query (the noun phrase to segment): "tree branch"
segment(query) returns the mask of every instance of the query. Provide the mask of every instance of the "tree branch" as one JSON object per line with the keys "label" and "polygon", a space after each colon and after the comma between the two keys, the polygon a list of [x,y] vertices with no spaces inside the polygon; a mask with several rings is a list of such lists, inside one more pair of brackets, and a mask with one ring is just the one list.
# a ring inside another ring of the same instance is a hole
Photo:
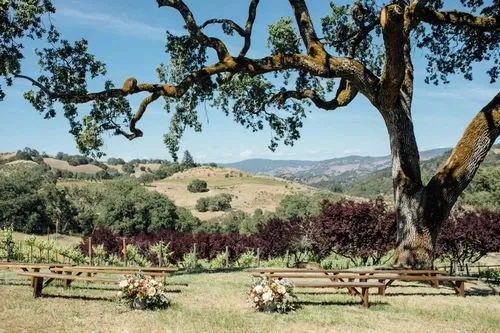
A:
{"label": "tree branch", "polygon": [[155,92],[144,99],[139,106],[139,107],[135,115],[131,120],[129,126],[131,133],[133,133],[135,139],[137,137],[142,137],[143,135],[142,131],[136,128],[136,124],[142,117],[150,103],[151,103],[157,99],[161,96],[159,93]]}
{"label": "tree branch", "polygon": [[197,24],[191,11],[187,6],[182,0],[157,0],[158,6],[161,7],[171,7],[179,11],[184,20],[186,24],[186,28],[189,32],[192,37],[194,38],[202,45],[210,47],[216,50],[218,56],[219,62],[226,58],[230,56],[229,52],[225,44],[220,40],[216,38],[207,36],[202,32],[200,28]]}
{"label": "tree branch", "polygon": [[41,89],[46,94],[50,97],[52,97],[52,94],[49,89],[37,81],[30,77],[25,75],[19,74],[17,74],[13,77],[25,79],[31,82],[33,86],[35,86]]}
{"label": "tree branch", "polygon": [[405,68],[403,46],[405,44],[404,27],[404,11],[399,5],[388,5],[381,11],[380,23],[382,27],[385,50],[385,60],[383,72],[380,82],[380,92],[378,100],[379,104],[383,108],[393,108],[399,96],[399,91],[404,78]]}
{"label": "tree branch", "polygon": [[342,79],[338,90],[336,95],[334,99],[327,101],[322,98],[316,94],[313,90],[295,91],[287,91],[285,90],[281,91],[272,97],[271,100],[280,104],[284,104],[288,98],[292,98],[300,100],[305,99],[309,99],[319,108],[327,110],[334,110],[339,107],[343,107],[348,105],[355,97],[358,91],[353,87],[350,81]]}
{"label": "tree branch", "polygon": [[[338,92],[337,103],[342,104],[343,96],[350,96],[354,98],[355,94],[349,95],[360,90],[373,104],[376,93],[376,89],[379,83],[378,78],[360,63],[354,59],[330,57],[326,63],[310,56],[299,54],[280,54],[257,59],[252,59],[244,57],[228,57],[224,60],[187,75],[178,85],[144,83],[138,84],[135,78],[128,78],[124,83],[122,88],[118,88],[84,94],[77,92],[53,92],[35,80],[23,75],[18,77],[28,80],[41,89],[52,99],[56,99],[64,103],[72,103],[81,104],[96,100],[106,100],[112,98],[123,97],[148,91],[152,95],[143,100],[135,116],[130,123],[130,129],[131,133],[127,133],[120,129],[116,129],[117,133],[125,136],[130,139],[141,136],[142,132],[135,127],[137,122],[141,119],[148,105],[160,96],[180,98],[194,85],[214,75],[225,73],[233,74],[238,73],[245,73],[252,76],[289,69],[304,70],[312,75],[327,78],[343,78],[353,83],[351,89],[345,90],[352,92],[347,94]],[[350,98],[345,98],[346,102]]]}
{"label": "tree branch", "polygon": [[304,0],[289,0],[291,6],[292,6],[302,39],[306,47],[307,53],[312,56],[315,57],[319,55],[325,55],[326,53],[323,45],[318,38],[314,28],[312,22],[311,18]]}
{"label": "tree branch", "polygon": [[459,27],[467,27],[484,30],[494,30],[500,28],[500,19],[497,17],[489,17],[475,16],[468,13],[455,11],[445,11],[441,12],[420,6],[416,6],[414,10],[414,16],[420,21],[435,25],[450,24]]}
{"label": "tree branch", "polygon": [[247,21],[245,25],[245,42],[243,47],[239,54],[239,57],[244,57],[248,51],[250,47],[251,43],[251,37],[253,26],[256,16],[256,11],[260,0],[252,0],[249,7],[249,11]]}
{"label": "tree branch", "polygon": [[443,210],[447,213],[462,192],[472,180],[480,165],[483,161],[491,147],[500,134],[500,92],[473,118],[448,159],[438,170],[429,182],[426,188],[428,205],[439,205],[448,209]]}
{"label": "tree branch", "polygon": [[245,30],[240,26],[232,20],[228,19],[210,19],[206,21],[200,26],[200,29],[203,29],[207,26],[211,24],[226,24],[228,25],[240,35],[240,36],[245,37]]}

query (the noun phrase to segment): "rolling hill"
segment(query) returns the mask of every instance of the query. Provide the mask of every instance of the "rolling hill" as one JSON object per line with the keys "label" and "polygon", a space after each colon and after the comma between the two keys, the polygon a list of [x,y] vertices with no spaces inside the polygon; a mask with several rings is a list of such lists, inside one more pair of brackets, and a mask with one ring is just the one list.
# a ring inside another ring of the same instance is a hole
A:
{"label": "rolling hill", "polygon": [[[381,170],[390,166],[391,160],[390,155],[378,157],[364,156],[358,156],[354,155],[345,157],[325,160],[321,161],[287,160],[251,159],[233,163],[223,164],[223,166],[261,175],[266,175],[279,177],[300,182],[311,185],[327,181],[344,181],[349,180]],[[421,152],[421,159],[426,160],[441,155],[445,152],[450,150],[450,148],[440,148]]]}
{"label": "rolling hill", "polygon": [[[253,213],[258,207],[264,211],[273,212],[279,204],[285,195],[302,192],[307,193],[318,192],[319,189],[290,181],[268,176],[258,176],[232,169],[209,167],[197,167],[183,172],[177,173],[165,179],[153,183],[148,189],[167,195],[176,205],[190,209],[193,214],[203,220],[207,220],[224,214],[224,212],[198,212],[194,208],[198,199],[202,197],[207,197],[225,193],[231,194],[233,198],[231,203],[232,209],[241,210],[247,213]],[[198,193],[192,193],[187,190],[187,186],[194,179],[206,180],[210,192]]]}

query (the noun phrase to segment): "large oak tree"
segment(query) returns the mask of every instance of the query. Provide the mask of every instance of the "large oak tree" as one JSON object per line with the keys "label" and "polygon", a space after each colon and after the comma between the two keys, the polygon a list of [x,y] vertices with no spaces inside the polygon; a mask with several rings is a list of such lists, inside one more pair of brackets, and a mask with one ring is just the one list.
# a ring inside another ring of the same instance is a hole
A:
{"label": "large oak tree", "polygon": [[[159,82],[145,83],[129,77],[119,89],[107,80],[102,91],[90,92],[87,87],[89,80],[105,75],[105,65],[88,52],[88,42],[83,39],[73,43],[63,39],[55,28],[42,18],[56,11],[50,0],[2,0],[0,4],[0,72],[9,86],[17,79],[25,79],[33,83],[34,89],[25,93],[25,98],[48,118],[55,116],[56,103],[60,103],[81,151],[98,154],[103,143],[101,136],[106,130],[133,139],[143,136],[138,124],[152,102],[162,99],[173,118],[165,142],[175,157],[182,133],[186,127],[201,130],[197,115],[197,106],[207,102],[234,117],[235,121],[255,131],[267,126],[274,132],[269,148],[274,149],[280,139],[291,145],[298,137],[306,109],[313,104],[320,109],[330,110],[345,107],[358,96],[364,96],[383,117],[390,139],[398,242],[395,259],[397,265],[418,268],[431,266],[437,235],[457,198],[470,182],[488,151],[500,133],[500,94],[496,95],[472,120],[447,161],[439,168],[427,185],[422,182],[411,113],[414,79],[414,70],[411,57],[414,47],[424,50],[428,61],[426,80],[431,83],[446,83],[450,74],[460,73],[472,80],[472,64],[486,62],[491,82],[495,82],[500,72],[499,24],[500,2],[496,0],[486,3],[482,0],[460,0],[460,10],[449,11],[440,0],[416,0],[379,3],[374,0],[358,0],[349,5],[330,4],[332,11],[321,20],[322,38],[318,35],[319,25],[313,25],[305,0],[288,0],[294,17],[281,18],[269,27],[268,43],[271,53],[264,58],[254,59],[246,56],[251,46],[253,26],[259,11],[259,0],[248,0],[248,16],[243,25],[230,19],[217,17],[203,22],[199,21],[183,0],[155,0],[166,16],[180,14],[185,22],[186,36],[175,36],[167,32],[166,51],[169,55],[169,63],[158,67]],[[36,77],[22,71],[23,38],[46,39],[47,47],[36,51],[39,60],[41,76]],[[221,39],[205,34],[205,27],[219,24],[225,34],[241,36],[243,45],[238,54],[232,54]],[[134,113],[126,98],[135,94],[147,94]],[[78,105],[91,102],[90,112],[79,113]]]}

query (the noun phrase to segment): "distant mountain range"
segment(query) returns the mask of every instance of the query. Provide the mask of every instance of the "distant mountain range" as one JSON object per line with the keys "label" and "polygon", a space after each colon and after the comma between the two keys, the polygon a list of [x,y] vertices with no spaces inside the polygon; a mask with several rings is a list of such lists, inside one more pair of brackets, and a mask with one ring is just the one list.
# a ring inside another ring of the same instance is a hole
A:
{"label": "distant mountain range", "polygon": [[[389,167],[391,162],[391,155],[378,157],[353,155],[351,156],[330,159],[321,161],[289,160],[249,159],[234,163],[221,164],[224,166],[256,174],[274,176],[301,182],[308,184],[315,184],[327,181],[346,181]],[[420,157],[422,161],[434,158],[443,154],[451,150],[451,148],[439,148],[420,152]]]}

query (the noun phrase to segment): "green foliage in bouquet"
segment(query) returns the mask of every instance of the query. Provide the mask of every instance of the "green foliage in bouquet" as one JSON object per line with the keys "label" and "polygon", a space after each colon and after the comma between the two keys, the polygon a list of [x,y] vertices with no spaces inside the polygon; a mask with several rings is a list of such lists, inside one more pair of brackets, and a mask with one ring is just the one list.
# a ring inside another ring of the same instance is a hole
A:
{"label": "green foliage in bouquet", "polygon": [[291,298],[297,298],[293,293],[293,285],[291,281],[287,279],[269,279],[263,275],[259,280],[255,282],[247,294],[249,300],[256,309],[263,312],[272,312],[285,313],[295,309],[294,305],[290,302]]}

